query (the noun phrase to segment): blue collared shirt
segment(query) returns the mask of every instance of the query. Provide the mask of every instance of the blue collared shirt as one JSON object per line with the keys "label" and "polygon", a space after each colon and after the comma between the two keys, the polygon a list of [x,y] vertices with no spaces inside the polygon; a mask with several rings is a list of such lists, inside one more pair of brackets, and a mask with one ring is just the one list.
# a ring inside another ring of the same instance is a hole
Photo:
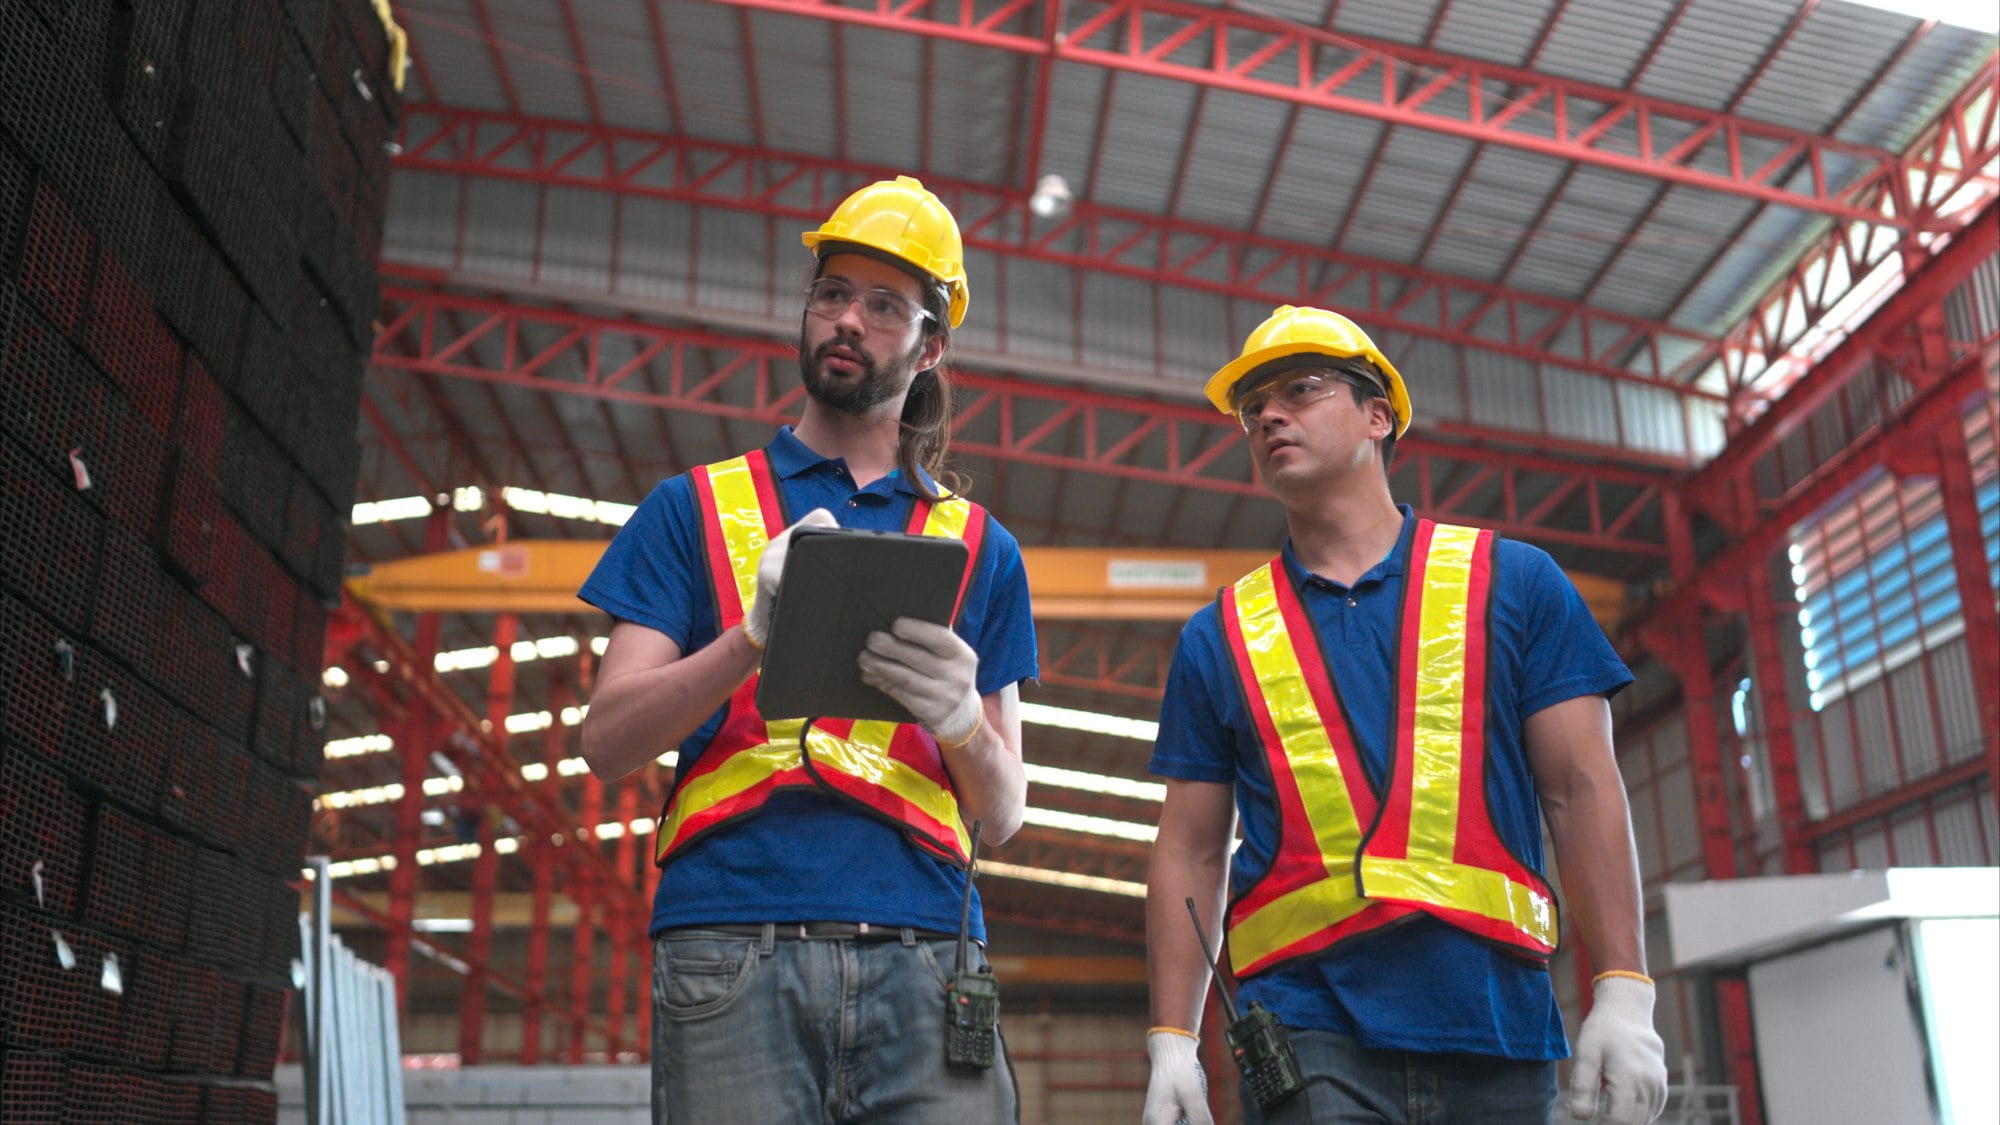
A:
{"label": "blue collared shirt", "polygon": [[[956,931],[964,873],[921,852],[898,829],[814,790],[796,789],[777,794],[759,813],[715,831],[687,848],[664,870],[657,890],[651,930],[715,923],[835,920]],[[656,629],[689,654],[714,641],[720,632],[701,542],[699,509],[689,477],[683,473],[657,485],[614,539],[578,596],[617,619]],[[987,695],[1037,675],[1036,646],[1025,573],[1017,541],[997,521],[989,519],[972,581],[966,591],[955,630],[979,655],[977,690]],[[897,471],[858,490],[843,460],[823,458],[798,439],[788,425],[766,446],[788,524],[816,507],[826,508],[847,528],[904,531],[919,495]],[[683,767],[697,760],[723,720],[720,709],[679,746]],[[983,938],[983,926],[975,906],[974,936]]]}
{"label": "blue collared shirt", "polygon": [[[1279,966],[1242,982],[1239,1005],[1258,999],[1288,1026],[1316,1028],[1352,1036],[1368,1047],[1551,1059],[1567,1054],[1561,1018],[1547,975],[1442,922],[1425,917],[1349,941],[1320,956]],[[1543,867],[1539,806],[1522,739],[1522,721],[1550,705],[1586,695],[1615,693],[1632,679],[1575,589],[1545,551],[1504,538],[1496,543],[1490,624],[1487,796],[1497,830],[1513,853],[1539,872]],[[1168,681],[1151,771],[1166,777],[1234,784],[1245,838],[1231,862],[1232,899],[1268,869],[1278,838],[1278,810],[1264,751],[1247,714],[1215,603],[1198,612],[1184,628]],[[1403,531],[1389,555],[1347,587],[1311,574],[1300,565],[1287,540],[1281,558],[1299,587],[1349,715],[1369,782],[1378,788],[1390,762],[1395,638],[1415,518],[1405,505]]]}

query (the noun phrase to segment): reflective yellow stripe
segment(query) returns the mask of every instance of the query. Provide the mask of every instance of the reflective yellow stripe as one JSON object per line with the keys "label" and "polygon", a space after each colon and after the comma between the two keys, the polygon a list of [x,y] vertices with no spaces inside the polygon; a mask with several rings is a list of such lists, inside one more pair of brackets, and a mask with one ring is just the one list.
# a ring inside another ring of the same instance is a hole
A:
{"label": "reflective yellow stripe", "polygon": [[963,539],[972,505],[961,498],[947,494],[945,498],[933,504],[928,512],[921,535]]}
{"label": "reflective yellow stripe", "polygon": [[1511,925],[1551,948],[1557,943],[1554,905],[1550,899],[1528,886],[1512,881],[1502,872],[1465,864],[1420,862],[1364,856],[1362,860],[1363,879],[1372,897],[1431,903],[1466,911]]}
{"label": "reflective yellow stripe", "polygon": [[755,599],[757,567],[770,536],[746,455],[707,466],[720,524],[743,612],[747,616]]}
{"label": "reflective yellow stripe", "polygon": [[885,721],[857,721],[848,739],[839,739],[816,727],[807,738],[813,760],[894,793],[941,824],[948,825],[958,837],[961,851],[969,851],[970,841],[962,823],[956,799],[950,790],[937,786],[912,767],[890,756],[887,750],[898,725]]}
{"label": "reflective yellow stripe", "polygon": [[1451,864],[1459,817],[1470,574],[1477,529],[1437,524],[1423,572],[1413,703],[1413,751],[1411,811],[1407,855],[1412,862]]}
{"label": "reflective yellow stripe", "polygon": [[1356,894],[1352,871],[1344,871],[1293,890],[1264,905],[1229,929],[1227,937],[1232,965],[1246,968],[1301,940],[1346,920],[1370,904]]}
{"label": "reflective yellow stripe", "polygon": [[1359,845],[1361,832],[1335,751],[1314,701],[1276,598],[1272,567],[1266,566],[1245,577],[1236,590],[1237,611],[1249,658],[1313,830],[1321,855],[1351,857]]}
{"label": "reflective yellow stripe", "polygon": [[1236,613],[1251,667],[1302,802],[1327,877],[1287,893],[1262,906],[1230,928],[1228,942],[1235,965],[1250,965],[1360,911],[1368,904],[1358,897],[1347,861],[1358,849],[1362,833],[1338,758],[1314,700],[1276,597],[1274,566],[1265,566],[1242,578],[1235,588]]}
{"label": "reflective yellow stripe", "polygon": [[743,749],[731,755],[714,770],[690,781],[675,794],[669,815],[658,831],[661,850],[676,838],[686,820],[717,803],[727,800],[765,780],[778,771],[795,767],[799,764],[796,741],[785,744],[767,744]]}

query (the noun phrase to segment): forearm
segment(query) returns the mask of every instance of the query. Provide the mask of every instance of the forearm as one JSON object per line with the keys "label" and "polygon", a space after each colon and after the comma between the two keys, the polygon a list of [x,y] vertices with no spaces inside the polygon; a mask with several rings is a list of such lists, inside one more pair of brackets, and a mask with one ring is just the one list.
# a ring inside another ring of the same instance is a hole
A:
{"label": "forearm", "polygon": [[982,720],[969,741],[960,746],[940,749],[966,824],[981,821],[981,844],[998,845],[1011,838],[1021,825],[1026,805],[1026,781],[1016,697],[1017,687],[1011,685],[982,699]]}
{"label": "forearm", "polygon": [[740,625],[726,631],[713,642],[691,654],[657,666],[635,669],[599,680],[582,728],[582,755],[595,775],[608,782],[623,778],[668,751],[676,748],[725,702],[757,667],[761,655],[743,636]]}
{"label": "forearm", "polygon": [[1604,770],[1582,771],[1559,797],[1544,796],[1544,808],[1569,913],[1597,971],[1617,970],[1646,973],[1642,893],[1625,792],[1614,766],[1607,776]]}
{"label": "forearm", "polygon": [[1224,932],[1223,905],[1227,853],[1225,840],[1222,847],[1191,846],[1176,842],[1156,842],[1149,869],[1146,915],[1152,1024],[1197,1032],[1209,982],[1211,949],[1203,950],[1187,913],[1186,900],[1193,898],[1210,942],[1219,942]]}

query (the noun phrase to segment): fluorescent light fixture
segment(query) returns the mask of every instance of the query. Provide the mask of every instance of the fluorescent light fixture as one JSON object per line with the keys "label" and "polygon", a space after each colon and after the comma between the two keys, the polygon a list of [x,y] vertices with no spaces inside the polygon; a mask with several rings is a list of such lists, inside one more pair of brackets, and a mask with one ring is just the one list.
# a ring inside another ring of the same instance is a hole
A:
{"label": "fluorescent light fixture", "polygon": [[324,757],[331,759],[386,752],[393,748],[394,743],[391,737],[385,734],[371,734],[327,741],[323,747]]}
{"label": "fluorescent light fixture", "polygon": [[1163,801],[1165,788],[1163,783],[1141,781],[1057,767],[1028,763],[1025,767],[1028,782],[1114,796],[1157,802]]}
{"label": "fluorescent light fixture", "polygon": [[1150,743],[1156,740],[1158,731],[1157,722],[1122,717],[1022,701],[1020,705],[1020,718],[1025,722],[1133,739]]}
{"label": "fluorescent light fixture", "polygon": [[335,690],[346,687],[351,681],[349,673],[342,667],[335,665],[325,669],[322,674],[322,682],[324,686]]}
{"label": "fluorescent light fixture", "polygon": [[419,496],[357,503],[352,507],[350,518],[351,525],[357,527],[370,524],[427,517],[433,508],[430,498]]}
{"label": "fluorescent light fixture", "polygon": [[411,921],[412,929],[418,932],[435,933],[470,933],[473,929],[473,920],[469,918],[418,918]]}
{"label": "fluorescent light fixture", "polygon": [[977,871],[983,876],[1007,878],[1136,898],[1144,898],[1146,893],[1145,884],[1071,872],[1056,871],[992,861],[981,861]]}
{"label": "fluorescent light fixture", "polygon": [[1024,823],[1062,830],[1150,843],[1154,841],[1157,831],[1156,826],[1101,817],[1076,814],[1058,810],[1042,809],[1030,806],[1024,810]]}

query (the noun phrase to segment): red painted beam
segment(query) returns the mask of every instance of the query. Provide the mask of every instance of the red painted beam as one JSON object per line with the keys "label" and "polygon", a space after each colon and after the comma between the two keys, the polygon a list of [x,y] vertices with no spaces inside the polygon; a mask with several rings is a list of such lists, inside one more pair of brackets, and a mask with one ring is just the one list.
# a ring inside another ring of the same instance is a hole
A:
{"label": "red painted beam", "polygon": [[[776,341],[683,329],[391,285],[382,292],[389,325],[377,339],[371,361],[379,366],[541,391],[586,396],[652,408],[779,424],[795,420],[800,396],[793,348]],[[953,441],[959,453],[1261,498],[1268,494],[1248,474],[1238,423],[1208,408],[961,371]],[[1429,427],[1480,444],[1472,447],[1417,437],[1398,445],[1398,472],[1420,481],[1412,503],[1427,516],[1481,525],[1530,541],[1568,544],[1657,559],[1664,545],[1628,527],[1640,511],[1654,508],[1672,478],[1664,471],[1520,452],[1493,443],[1521,437],[1468,425],[1442,423]],[[1485,465],[1507,500],[1496,516],[1469,494],[1433,494],[1429,462]],[[1541,494],[1565,489],[1570,498],[1560,506],[1523,509],[1519,498],[1532,490]],[[565,341],[564,362],[557,362],[543,338]],[[1157,432],[1145,441],[1129,440],[1144,427]],[[483,362],[473,347],[475,340],[495,361]],[[604,356],[634,356],[613,367]]]}
{"label": "red painted beam", "polygon": [[[1076,200],[1062,219],[1038,220],[1029,212],[1029,190],[926,176],[925,181],[958,216],[968,249],[1271,304],[1308,302],[1338,307],[1375,330],[1397,330],[1668,391],[1691,401],[1721,399],[1719,394],[1687,387],[1686,380],[1722,353],[1718,338],[1555,298],[1250,232]],[[394,159],[398,168],[607,192],[791,219],[806,227],[816,224],[861,182],[897,175],[898,169],[650,132],[428,104],[405,107],[404,152]]]}
{"label": "red painted beam", "polygon": [[[1885,345],[1911,329],[1926,311],[1935,308],[2000,249],[2000,201],[1990,202],[1944,249],[1911,272],[1899,290],[1838,346],[1795,383],[1754,422],[1731,438],[1724,450],[1689,480],[1682,493],[1697,503],[1731,500],[1734,494],[1728,483],[1750,471],[1755,462],[1801,424],[1877,357]],[[1782,294],[1790,283],[1781,283],[1777,290]]]}
{"label": "red painted beam", "polygon": [[[1071,1],[1062,11],[1061,34],[1052,40],[1010,27],[1041,27],[1035,6],[1005,5],[997,11],[943,0],[878,0],[865,7],[825,0],[712,0],[719,3],[866,26],[1195,84],[1534,152],[1540,155],[1792,207],[1807,212],[1907,229],[1927,229],[1933,216],[1910,204],[1904,185],[1914,178],[1960,178],[1970,173],[1946,154],[1920,153],[1913,159],[1728,113],[1392,42],[1370,40],[1247,11],[1158,0]],[[1803,170],[1804,188],[1786,186]]]}

